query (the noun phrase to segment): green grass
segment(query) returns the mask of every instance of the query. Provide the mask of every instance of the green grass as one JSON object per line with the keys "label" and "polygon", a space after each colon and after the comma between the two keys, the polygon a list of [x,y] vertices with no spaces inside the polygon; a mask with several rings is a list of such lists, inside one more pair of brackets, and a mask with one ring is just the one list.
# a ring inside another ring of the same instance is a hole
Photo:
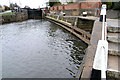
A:
{"label": "green grass", "polygon": [[1,15],[14,15],[14,13],[10,12],[11,13],[5,13]]}

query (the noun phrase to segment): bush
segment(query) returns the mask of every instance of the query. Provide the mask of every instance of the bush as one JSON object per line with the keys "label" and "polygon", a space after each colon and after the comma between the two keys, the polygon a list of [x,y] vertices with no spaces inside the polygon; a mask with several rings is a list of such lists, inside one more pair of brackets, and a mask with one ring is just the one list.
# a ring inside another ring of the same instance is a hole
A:
{"label": "bush", "polygon": [[62,5],[61,4],[59,0],[56,0],[56,2],[52,2],[52,0],[49,0],[49,5],[50,7],[58,5]]}
{"label": "bush", "polygon": [[113,9],[116,10],[120,10],[120,1],[118,2],[114,2]]}
{"label": "bush", "polygon": [[102,3],[107,5],[107,9],[120,10],[120,1],[118,2],[104,2]]}

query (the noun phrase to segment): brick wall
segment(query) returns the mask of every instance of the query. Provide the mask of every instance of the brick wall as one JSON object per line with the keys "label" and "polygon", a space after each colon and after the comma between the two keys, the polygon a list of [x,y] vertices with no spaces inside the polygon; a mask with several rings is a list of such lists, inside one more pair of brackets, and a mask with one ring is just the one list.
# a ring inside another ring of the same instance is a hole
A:
{"label": "brick wall", "polygon": [[54,10],[54,7],[50,7],[50,10]]}
{"label": "brick wall", "polygon": [[58,15],[61,10],[67,14],[65,15],[74,16],[82,15],[82,14],[85,10],[87,12],[89,16],[97,16],[97,12],[96,9],[100,9],[101,7],[101,2],[76,2],[78,3],[73,3],[65,5],[55,6],[50,8],[50,12],[54,11],[54,13],[55,11]]}
{"label": "brick wall", "polygon": [[54,6],[54,10],[58,10],[58,6]]}
{"label": "brick wall", "polygon": [[101,8],[101,3],[99,2],[82,2],[81,5],[81,9],[96,9]]}
{"label": "brick wall", "polygon": [[84,2],[78,3],[79,2],[75,3],[65,5],[55,6],[54,6],[49,9],[52,10],[61,10],[66,9],[64,10],[77,9],[96,9],[101,8],[101,3],[99,2]]}
{"label": "brick wall", "polygon": [[75,3],[71,4],[65,5],[65,10],[74,9],[80,9],[80,3]]}
{"label": "brick wall", "polygon": [[61,5],[59,6],[58,7],[59,10],[64,10],[64,8],[65,10],[64,5]]}

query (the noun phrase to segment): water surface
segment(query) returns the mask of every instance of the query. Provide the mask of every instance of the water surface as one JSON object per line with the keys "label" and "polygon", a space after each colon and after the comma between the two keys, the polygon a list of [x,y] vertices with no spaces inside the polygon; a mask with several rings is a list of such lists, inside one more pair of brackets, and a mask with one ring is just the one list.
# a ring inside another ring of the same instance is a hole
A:
{"label": "water surface", "polygon": [[2,55],[3,78],[72,78],[75,76],[78,69],[80,65],[83,58],[85,47],[86,49],[87,45],[81,41],[78,42],[74,41],[66,41],[66,39],[79,40],[78,38],[77,38],[73,35],[59,26],[47,21],[43,20],[28,20],[26,21],[14,23],[6,24],[0,26],[1,31],[2,51]]}

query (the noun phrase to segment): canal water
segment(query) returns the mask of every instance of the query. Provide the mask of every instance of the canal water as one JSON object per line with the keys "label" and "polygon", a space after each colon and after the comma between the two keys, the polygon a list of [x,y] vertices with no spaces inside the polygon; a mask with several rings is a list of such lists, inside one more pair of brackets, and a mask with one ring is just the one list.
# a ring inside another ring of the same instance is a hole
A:
{"label": "canal water", "polygon": [[[70,33],[59,26],[52,23],[48,21],[44,20],[31,20],[33,19],[21,22],[17,22],[8,24],[1,25],[0,27],[1,31],[2,51],[2,74],[3,78],[74,78],[79,68],[84,55],[85,54],[84,51],[86,49],[87,45],[81,41],[79,39]],[[69,39],[73,41],[67,41],[65,41]],[[74,41],[75,40],[79,40],[80,41]]]}

